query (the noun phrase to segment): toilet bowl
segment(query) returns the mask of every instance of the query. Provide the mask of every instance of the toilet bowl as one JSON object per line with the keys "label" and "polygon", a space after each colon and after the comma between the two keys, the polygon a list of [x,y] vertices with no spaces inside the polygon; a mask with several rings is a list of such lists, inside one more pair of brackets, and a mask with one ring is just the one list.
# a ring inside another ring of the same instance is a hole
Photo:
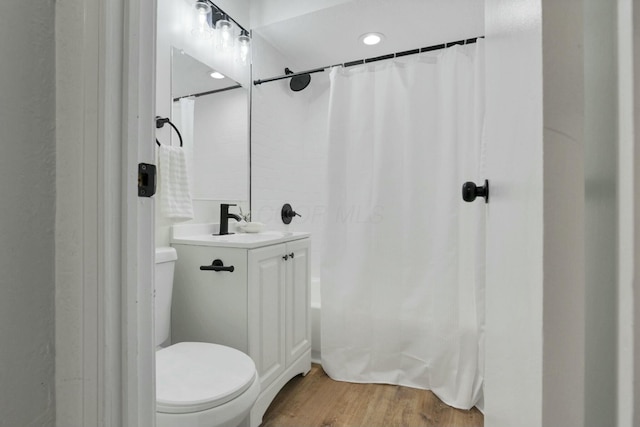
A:
{"label": "toilet bowl", "polygon": [[[248,415],[260,392],[260,383],[254,362],[249,356],[238,350],[217,344],[194,342],[181,342],[156,350],[156,427],[235,427],[248,425]],[[156,248],[156,299],[155,303],[156,321],[156,344],[162,344],[169,340],[171,296],[173,285],[174,264],[177,259],[177,254],[174,248]]]}

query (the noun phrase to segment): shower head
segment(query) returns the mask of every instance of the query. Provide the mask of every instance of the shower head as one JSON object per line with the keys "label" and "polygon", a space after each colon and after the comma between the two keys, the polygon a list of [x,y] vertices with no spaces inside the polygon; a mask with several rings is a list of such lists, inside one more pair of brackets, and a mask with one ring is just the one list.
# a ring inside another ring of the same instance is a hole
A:
{"label": "shower head", "polygon": [[[293,76],[290,80],[290,89],[296,92],[304,90],[308,86],[310,82],[311,78],[310,74],[306,73],[308,74],[304,74]],[[285,68],[285,74],[295,74],[289,68]]]}

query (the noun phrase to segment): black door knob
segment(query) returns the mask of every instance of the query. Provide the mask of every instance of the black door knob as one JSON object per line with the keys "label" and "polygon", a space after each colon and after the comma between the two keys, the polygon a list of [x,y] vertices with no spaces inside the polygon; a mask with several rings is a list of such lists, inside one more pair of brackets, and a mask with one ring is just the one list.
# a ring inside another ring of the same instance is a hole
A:
{"label": "black door knob", "polygon": [[478,186],[472,182],[467,182],[463,184],[462,189],[462,197],[464,201],[468,202],[472,202],[478,197],[482,197],[485,199],[485,203],[488,203],[489,197],[489,184],[488,180],[484,180],[484,186]]}

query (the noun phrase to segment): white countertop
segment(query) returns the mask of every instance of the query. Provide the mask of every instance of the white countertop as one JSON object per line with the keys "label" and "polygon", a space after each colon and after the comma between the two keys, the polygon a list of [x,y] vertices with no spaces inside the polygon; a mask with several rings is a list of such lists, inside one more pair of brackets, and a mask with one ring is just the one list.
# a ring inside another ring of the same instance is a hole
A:
{"label": "white countertop", "polygon": [[213,234],[218,232],[218,224],[185,224],[172,226],[170,244],[181,244],[190,245],[241,248],[249,249],[272,245],[305,238],[310,237],[310,233],[306,232],[295,232],[265,231],[258,233],[245,233],[235,232],[235,227],[230,226],[230,230],[235,233],[221,236]]}

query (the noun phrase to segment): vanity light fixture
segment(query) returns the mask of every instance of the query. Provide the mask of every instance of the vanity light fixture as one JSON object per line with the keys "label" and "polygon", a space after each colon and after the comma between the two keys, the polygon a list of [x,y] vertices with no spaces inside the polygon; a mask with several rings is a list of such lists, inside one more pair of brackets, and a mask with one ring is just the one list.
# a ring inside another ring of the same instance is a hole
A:
{"label": "vanity light fixture", "polygon": [[[191,1],[196,12],[195,22],[194,27],[191,32],[193,36],[206,40],[212,40],[212,47],[226,58],[233,60],[243,66],[247,66],[250,61],[251,43],[250,33],[237,22],[210,0],[186,0]],[[225,78],[221,75],[213,78]]]}
{"label": "vanity light fixture", "polygon": [[229,20],[227,15],[223,15],[221,19],[217,20],[215,24],[215,29],[217,33],[217,46],[218,48],[226,51],[232,48],[234,43],[233,36],[233,26]]}
{"label": "vanity light fixture", "polygon": [[372,33],[367,33],[360,36],[360,41],[366,45],[375,45],[380,43],[385,37],[382,33],[370,32]]}
{"label": "vanity light fixture", "polygon": [[246,65],[248,61],[248,57],[250,49],[250,38],[248,32],[245,30],[241,30],[241,33],[238,39],[239,50],[238,51],[239,59],[241,63]]}
{"label": "vanity light fixture", "polygon": [[204,39],[208,39],[213,36],[213,32],[208,23],[208,17],[212,10],[211,6],[209,4],[206,0],[196,0],[194,7],[197,13],[197,22],[195,27],[192,31],[192,35]]}
{"label": "vanity light fixture", "polygon": [[226,77],[223,74],[216,71],[214,71],[209,74],[211,78],[218,79],[223,79]]}

